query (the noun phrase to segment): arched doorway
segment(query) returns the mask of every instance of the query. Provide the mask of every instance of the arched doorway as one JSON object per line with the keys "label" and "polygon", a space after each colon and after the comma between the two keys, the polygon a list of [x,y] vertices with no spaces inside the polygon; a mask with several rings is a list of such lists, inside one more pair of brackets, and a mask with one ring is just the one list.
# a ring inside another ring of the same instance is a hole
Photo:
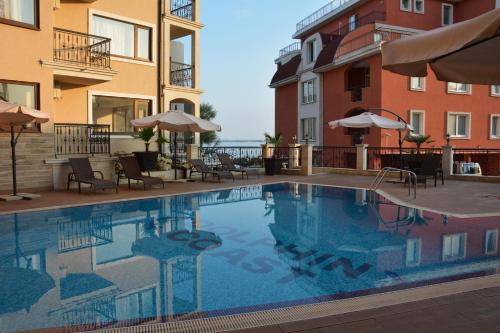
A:
{"label": "arched doorway", "polygon": [[[187,99],[175,99],[170,102],[170,110],[175,110],[182,111],[191,115],[195,115],[195,104]],[[185,144],[195,144],[195,134],[191,132],[177,133],[177,143],[178,149],[184,149]],[[174,148],[173,146],[174,140],[174,133],[170,133],[170,148],[171,152]]]}
{"label": "arched doorway", "polygon": [[[350,135],[351,137],[351,144],[354,145],[358,144],[362,144],[364,140],[364,137],[369,134],[370,131],[369,128],[344,128],[344,134],[346,135]],[[353,108],[344,115],[344,118],[353,117],[361,114],[365,112],[367,112],[367,110],[362,108]]]}
{"label": "arched doorway", "polygon": [[363,98],[362,93],[362,88],[370,87],[370,65],[366,61],[363,61],[352,64],[346,71],[345,74],[345,91],[351,91],[351,101],[353,102],[362,101]]}

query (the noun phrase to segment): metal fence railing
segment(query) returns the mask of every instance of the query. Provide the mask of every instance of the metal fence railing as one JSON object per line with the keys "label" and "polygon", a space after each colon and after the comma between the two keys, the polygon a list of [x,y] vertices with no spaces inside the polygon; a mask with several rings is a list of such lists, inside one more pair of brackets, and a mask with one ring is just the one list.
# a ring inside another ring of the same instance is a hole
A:
{"label": "metal fence railing", "polygon": [[487,176],[500,176],[500,149],[489,149],[477,148],[471,149],[455,148],[453,156],[454,156],[454,174],[481,174]]}
{"label": "metal fence railing", "polygon": [[170,84],[176,86],[191,88],[193,87],[193,67],[192,65],[180,63],[172,61],[171,63]]}
{"label": "metal fence railing", "polygon": [[426,156],[433,155],[442,156],[442,148],[420,148],[418,152],[414,149],[410,148],[403,148],[403,152],[401,155],[399,147],[367,147],[367,169],[372,170],[380,170],[386,167],[399,168],[403,168],[408,167],[409,161],[416,159],[420,156]]}
{"label": "metal fence railing", "polygon": [[110,135],[111,131],[109,125],[81,124],[57,123],[54,125],[55,157],[63,155],[83,155],[110,154],[111,150],[110,146],[111,140]]}
{"label": "metal fence railing", "polygon": [[199,158],[205,162],[209,166],[213,168],[220,166],[219,160],[216,153],[224,153],[229,155],[235,164],[244,167],[254,167],[259,168],[263,167],[262,151],[262,147],[200,147],[198,151],[199,153]]}
{"label": "metal fence railing", "polygon": [[191,0],[172,0],[171,3],[171,15],[172,15],[193,21],[193,1]]}
{"label": "metal fence railing", "polygon": [[345,147],[323,146],[314,146],[313,149],[313,167],[347,168],[356,168],[356,147]]}

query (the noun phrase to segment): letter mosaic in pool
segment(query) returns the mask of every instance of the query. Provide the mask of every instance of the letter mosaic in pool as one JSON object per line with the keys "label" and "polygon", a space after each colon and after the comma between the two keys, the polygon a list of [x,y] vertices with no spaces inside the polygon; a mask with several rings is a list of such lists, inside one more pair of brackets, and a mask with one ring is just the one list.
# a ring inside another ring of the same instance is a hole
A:
{"label": "letter mosaic in pool", "polygon": [[462,219],[396,205],[378,195],[374,203],[368,203],[366,190],[288,183],[281,183],[186,195],[22,213],[0,216],[0,332],[13,332],[46,328],[65,328],[65,332],[230,314],[338,299],[497,273],[500,268],[498,249],[500,217]]}

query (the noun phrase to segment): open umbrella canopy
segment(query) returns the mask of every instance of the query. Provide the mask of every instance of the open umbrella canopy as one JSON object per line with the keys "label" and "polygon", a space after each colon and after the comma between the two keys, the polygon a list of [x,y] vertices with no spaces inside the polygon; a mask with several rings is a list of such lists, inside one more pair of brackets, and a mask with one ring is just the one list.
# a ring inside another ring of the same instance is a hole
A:
{"label": "open umbrella canopy", "polygon": [[38,271],[20,268],[0,268],[0,314],[10,313],[22,310],[29,311],[30,307],[38,302],[42,296],[55,287],[54,280],[47,273]]}
{"label": "open umbrella canopy", "polygon": [[494,85],[500,83],[500,8],[498,8],[472,19],[405,38],[382,44],[382,67],[392,72],[408,76],[420,77],[427,76],[427,67],[429,63],[438,80],[451,82]]}
{"label": "open umbrella canopy", "polygon": [[158,114],[131,121],[131,123],[134,127],[141,128],[147,128],[158,127],[159,129],[174,132],[195,132],[199,133],[216,131],[220,131],[222,130],[221,126],[206,120],[194,116],[181,111],[169,111],[167,112]]}
{"label": "open umbrella canopy", "polygon": [[16,127],[25,125],[29,124],[33,122],[40,123],[46,123],[49,119],[49,115],[40,111],[23,106],[0,100],[0,126],[3,128],[10,128],[12,126]]}
{"label": "open umbrella canopy", "polygon": [[402,131],[405,130],[412,130],[412,126],[403,122],[393,120],[374,114],[370,112],[365,112],[359,115],[342,119],[329,122],[329,126],[333,129],[338,127],[357,128],[366,128],[375,127],[387,129],[393,129]]}

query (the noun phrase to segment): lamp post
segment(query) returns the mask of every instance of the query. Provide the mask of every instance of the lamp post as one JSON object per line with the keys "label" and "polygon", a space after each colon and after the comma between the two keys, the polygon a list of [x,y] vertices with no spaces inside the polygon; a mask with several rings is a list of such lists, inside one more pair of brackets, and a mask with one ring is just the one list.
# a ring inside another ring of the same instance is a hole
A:
{"label": "lamp post", "polygon": [[447,133],[446,136],[446,145],[449,146],[450,146],[450,137],[451,137],[449,133]]}

